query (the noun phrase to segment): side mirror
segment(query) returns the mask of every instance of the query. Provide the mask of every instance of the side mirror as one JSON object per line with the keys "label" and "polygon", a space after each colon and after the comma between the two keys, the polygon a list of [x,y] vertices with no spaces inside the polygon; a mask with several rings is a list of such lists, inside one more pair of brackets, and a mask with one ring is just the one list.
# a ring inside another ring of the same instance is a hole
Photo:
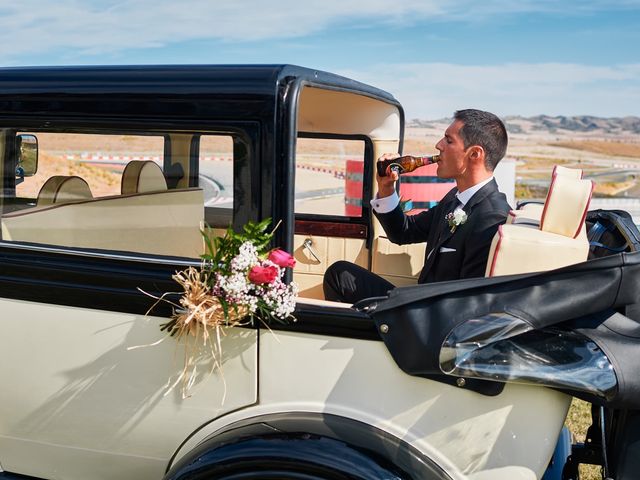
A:
{"label": "side mirror", "polygon": [[36,136],[31,134],[20,134],[16,136],[15,144],[16,160],[16,167],[15,171],[16,177],[20,179],[20,182],[24,180],[24,177],[32,176],[37,172],[38,156],[38,141]]}

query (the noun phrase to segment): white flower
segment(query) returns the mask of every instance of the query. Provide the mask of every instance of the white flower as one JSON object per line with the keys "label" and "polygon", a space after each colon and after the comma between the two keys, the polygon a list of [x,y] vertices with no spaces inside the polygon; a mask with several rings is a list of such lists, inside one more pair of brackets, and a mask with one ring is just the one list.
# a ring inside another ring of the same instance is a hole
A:
{"label": "white flower", "polygon": [[246,276],[241,271],[227,276],[219,275],[217,281],[217,286],[225,293],[226,297],[236,299],[241,298],[249,293],[251,286],[247,280]]}
{"label": "white flower", "polygon": [[255,246],[252,242],[246,241],[239,248],[239,253],[232,259],[231,264],[231,269],[237,272],[247,270],[258,262],[258,254],[257,250]]}
{"label": "white flower", "polygon": [[448,213],[445,217],[445,219],[448,223],[451,232],[453,233],[457,227],[464,224],[467,220],[467,215],[462,208],[457,208],[452,212]]}
{"label": "white flower", "polygon": [[461,225],[465,223],[467,219],[467,215],[466,214],[462,208],[458,208],[453,212],[454,214],[454,224],[457,226]]}

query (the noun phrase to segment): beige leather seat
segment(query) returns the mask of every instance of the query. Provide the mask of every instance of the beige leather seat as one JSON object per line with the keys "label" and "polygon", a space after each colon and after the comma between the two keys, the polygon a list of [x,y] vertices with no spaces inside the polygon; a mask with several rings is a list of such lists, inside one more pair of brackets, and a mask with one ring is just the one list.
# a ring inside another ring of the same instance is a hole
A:
{"label": "beige leather seat", "polygon": [[593,182],[570,176],[554,175],[540,216],[539,225],[534,225],[523,223],[514,223],[502,225],[494,237],[489,255],[485,276],[492,276],[549,270],[585,261],[588,255],[589,247],[585,229],[585,220],[593,189]]}
{"label": "beige leather seat", "polygon": [[131,194],[153,192],[167,190],[167,183],[162,170],[159,165],[152,161],[145,161],[135,160],[128,163],[124,169],[121,181],[121,194]]}
{"label": "beige leather seat", "polygon": [[557,176],[561,176],[579,179],[583,179],[583,170],[581,169],[564,167],[560,165],[555,165],[552,172],[552,178]]}
{"label": "beige leather seat", "polygon": [[[528,203],[516,210],[510,211],[507,221],[507,223],[513,223],[534,225],[539,226],[544,204],[535,202],[533,203]],[[582,169],[574,169],[557,165],[553,167],[552,176],[552,182],[555,177],[559,176],[578,179],[582,179],[583,175]]]}
{"label": "beige leather seat", "polygon": [[89,200],[93,198],[90,188],[86,181],[80,177],[76,176],[63,176],[59,175],[50,177],[43,185],[38,193],[37,202],[38,207],[60,203],[64,203],[83,200]]}
{"label": "beige leather seat", "polygon": [[196,188],[168,190],[164,176],[159,166],[151,161],[133,161],[126,166],[122,179],[122,195],[107,196],[93,199],[87,183],[79,177],[53,177],[46,182],[39,195],[37,206],[3,215],[1,220],[2,238],[7,241],[33,242],[59,246],[136,252],[192,258],[197,258],[203,253],[203,242],[201,231],[204,214],[204,199],[202,189]]}

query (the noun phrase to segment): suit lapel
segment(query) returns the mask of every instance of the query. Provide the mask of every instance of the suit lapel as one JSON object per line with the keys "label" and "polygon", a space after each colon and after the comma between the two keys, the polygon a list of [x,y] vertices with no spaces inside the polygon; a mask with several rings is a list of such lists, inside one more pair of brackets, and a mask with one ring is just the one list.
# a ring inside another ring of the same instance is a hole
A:
{"label": "suit lapel", "polygon": [[436,248],[438,248],[452,237],[455,232],[455,231],[456,230],[452,231],[452,227],[450,227],[448,221],[445,219],[443,219],[444,225],[443,231],[442,232],[437,243]]}
{"label": "suit lapel", "polygon": [[[497,185],[494,179],[473,195],[463,208],[463,210],[469,218],[477,205],[478,205],[494,191],[497,191]],[[452,237],[459,227],[458,226],[453,232],[445,219],[445,229],[439,239],[438,245],[435,246],[438,248]]]}
{"label": "suit lapel", "polygon": [[453,211],[453,204],[458,203],[454,196],[454,201],[449,204],[448,208],[441,213],[441,217],[439,220],[439,228],[438,235],[434,238],[436,239],[431,250],[430,258],[428,259],[432,264],[441,246],[452,237],[454,233],[449,225],[446,215],[451,211]]}
{"label": "suit lapel", "polygon": [[433,238],[433,244],[436,248],[442,242],[442,238],[446,235],[449,230],[448,223],[446,219],[446,215],[453,210],[454,206],[458,201],[456,196],[457,188],[453,188],[443,200],[441,208],[438,209],[436,220],[437,221],[436,226],[437,229]]}
{"label": "suit lapel", "polygon": [[421,282],[431,267],[437,253],[437,250],[443,242],[443,237],[450,233],[449,230],[448,224],[445,218],[446,214],[452,209],[454,204],[457,200],[456,196],[457,188],[454,188],[448,192],[436,208],[439,210],[433,213],[437,216],[434,219],[436,229],[427,245],[427,257],[419,279]]}

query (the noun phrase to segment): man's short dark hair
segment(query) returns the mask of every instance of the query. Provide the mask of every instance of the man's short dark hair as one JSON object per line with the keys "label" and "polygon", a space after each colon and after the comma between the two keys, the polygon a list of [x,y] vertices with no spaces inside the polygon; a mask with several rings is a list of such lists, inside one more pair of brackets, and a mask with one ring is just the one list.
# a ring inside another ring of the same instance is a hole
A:
{"label": "man's short dark hair", "polygon": [[504,123],[495,115],[489,112],[473,109],[458,110],[454,114],[454,119],[463,123],[460,133],[465,149],[475,145],[481,146],[485,152],[485,165],[488,170],[493,171],[499,162],[505,156],[508,141],[507,132]]}

